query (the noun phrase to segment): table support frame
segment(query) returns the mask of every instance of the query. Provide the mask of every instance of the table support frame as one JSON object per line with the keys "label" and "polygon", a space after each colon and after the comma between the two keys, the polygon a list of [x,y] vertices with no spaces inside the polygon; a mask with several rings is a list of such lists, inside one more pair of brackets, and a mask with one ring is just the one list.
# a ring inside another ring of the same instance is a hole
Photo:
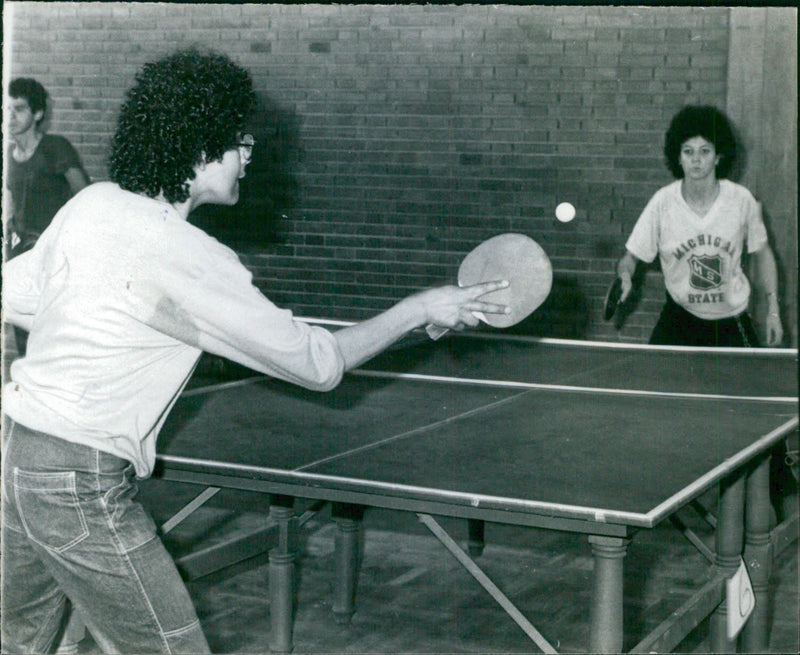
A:
{"label": "table support frame", "polygon": [[355,611],[356,601],[356,591],[363,552],[362,544],[363,538],[363,521],[364,507],[356,505],[346,505],[335,503],[332,507],[332,517],[337,527],[335,535],[335,558],[336,580],[332,608],[335,622],[339,624],[348,624]]}
{"label": "table support frame", "polygon": [[295,596],[295,563],[299,523],[293,509],[293,499],[285,497],[273,497],[269,510],[270,518],[278,525],[278,543],[269,553],[268,575],[271,631],[270,636],[270,651],[276,653],[290,653],[293,649],[293,627]]}
{"label": "table support frame", "polygon": [[[768,649],[770,608],[769,590],[777,537],[770,528],[769,453],[765,453],[743,468],[720,481],[713,558],[714,578],[670,619],[666,621],[634,648],[632,652],[649,652],[657,646],[672,648],[714,607],[710,620],[710,647],[715,652],[735,652],[738,639],[727,637],[728,602],[724,597],[724,581],[736,572],[742,558],[746,562],[756,598],[756,608],[740,635],[743,648],[750,652],[764,652]],[[295,560],[300,527],[326,500],[333,503],[332,517],[337,524],[336,543],[337,580],[333,604],[335,619],[340,623],[347,623],[354,613],[357,582],[363,551],[363,517],[365,494],[337,491],[334,500],[310,487],[299,497],[317,499],[313,509],[300,517],[294,515],[294,485],[256,480],[208,472],[192,472],[174,469],[159,472],[164,479],[195,484],[242,489],[270,494],[269,522],[273,527],[277,543],[269,554],[269,590],[271,625],[270,651],[278,653],[292,652],[295,597]],[[623,578],[624,560],[631,537],[629,529],[604,523],[595,523],[531,516],[518,524],[588,533],[594,561],[594,573],[592,591],[590,647],[593,652],[621,652],[623,645]],[[485,520],[507,522],[501,513],[481,508],[440,507],[437,503],[424,503],[429,512],[467,519],[469,528],[468,549],[477,554],[484,546],[483,524]],[[366,505],[418,512],[417,503],[371,497]],[[792,542],[791,529],[779,541]],[[789,526],[796,531],[796,520]]]}
{"label": "table support frame", "polygon": [[767,652],[769,644],[769,626],[772,610],[769,590],[771,582],[774,554],[770,531],[770,456],[765,456],[760,459],[746,477],[745,533],[744,558],[752,584],[756,605],[742,632],[742,645],[745,652]]}
{"label": "table support frame", "polygon": [[[744,475],[738,474],[722,480],[719,486],[719,494],[717,524],[715,536],[715,569],[727,579],[734,575],[739,565],[743,550],[743,530],[745,491],[746,480]],[[723,595],[723,600],[712,615],[710,622],[710,642],[712,651],[720,653],[737,652],[737,640],[728,638],[727,631],[728,601]]]}
{"label": "table support frame", "polygon": [[590,535],[588,539],[592,549],[594,565],[590,614],[591,629],[590,634],[590,651],[598,653],[622,653],[623,639],[623,579],[624,559],[630,539]]}

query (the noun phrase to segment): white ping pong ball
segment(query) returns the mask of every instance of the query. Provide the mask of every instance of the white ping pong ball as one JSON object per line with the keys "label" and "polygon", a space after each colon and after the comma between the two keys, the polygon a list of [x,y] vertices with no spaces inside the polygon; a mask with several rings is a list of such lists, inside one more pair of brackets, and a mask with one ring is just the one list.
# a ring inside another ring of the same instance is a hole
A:
{"label": "white ping pong ball", "polygon": [[568,222],[572,221],[575,217],[576,213],[575,207],[571,203],[567,202],[562,202],[557,206],[555,211],[556,217],[560,222]]}

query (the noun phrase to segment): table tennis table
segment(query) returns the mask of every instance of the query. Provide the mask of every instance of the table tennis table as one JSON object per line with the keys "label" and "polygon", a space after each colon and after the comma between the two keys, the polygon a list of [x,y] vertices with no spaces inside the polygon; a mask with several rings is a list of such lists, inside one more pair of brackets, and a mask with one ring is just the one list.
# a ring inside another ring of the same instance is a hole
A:
{"label": "table tennis table", "polygon": [[[655,527],[717,485],[714,547],[704,547],[712,575],[686,603],[632,649],[633,653],[671,650],[705,617],[711,614],[710,639],[714,652],[732,652],[740,638],[745,650],[762,652],[768,648],[769,632],[766,598],[776,542],[796,537],[797,520],[777,531],[769,525],[769,462],[771,451],[798,428],[797,350],[672,348],[507,336],[488,331],[446,336],[437,342],[413,337],[346,376],[337,390],[318,394],[273,379],[255,377],[187,390],[176,404],[160,437],[156,477],[206,487],[185,515],[220,488],[262,492],[276,539],[269,555],[270,650],[292,651],[295,553],[302,516],[295,508],[295,499],[331,503],[336,530],[336,582],[332,611],[345,623],[355,610],[361,522],[365,506],[413,512],[503,607],[543,652],[557,651],[432,517],[466,519],[474,552],[479,554],[485,521],[587,534],[593,557],[589,652],[621,652],[623,644],[622,596],[623,564],[628,544],[638,531]],[[729,634],[727,583],[745,560],[757,602],[739,637]]]}

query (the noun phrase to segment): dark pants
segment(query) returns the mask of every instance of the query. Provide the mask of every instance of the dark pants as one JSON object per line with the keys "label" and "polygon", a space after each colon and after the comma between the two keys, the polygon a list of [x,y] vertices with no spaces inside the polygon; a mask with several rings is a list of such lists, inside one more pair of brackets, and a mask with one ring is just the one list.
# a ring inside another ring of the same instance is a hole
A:
{"label": "dark pants", "polygon": [[698,318],[679,305],[667,293],[667,299],[656,325],[651,335],[649,343],[653,345],[675,345],[705,347],[759,347],[758,338],[749,315],[745,312],[735,317],[716,320],[709,320]]}
{"label": "dark pants", "polygon": [[13,326],[13,331],[16,347],[17,355],[19,359],[25,356],[27,348],[28,332],[25,330],[16,326]]}

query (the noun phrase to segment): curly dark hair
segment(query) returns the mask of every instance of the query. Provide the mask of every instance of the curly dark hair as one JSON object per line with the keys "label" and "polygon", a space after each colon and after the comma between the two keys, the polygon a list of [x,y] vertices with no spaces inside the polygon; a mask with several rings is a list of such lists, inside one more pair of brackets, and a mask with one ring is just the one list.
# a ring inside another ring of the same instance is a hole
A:
{"label": "curly dark hair", "polygon": [[8,93],[11,98],[20,99],[24,99],[33,113],[42,111],[43,115],[37,122],[37,126],[41,124],[44,120],[47,107],[47,102],[48,94],[42,84],[35,79],[31,78],[20,78],[13,79],[9,85]]}
{"label": "curly dark hair", "polygon": [[136,77],[136,83],[128,92],[119,114],[116,132],[113,138],[110,159],[110,178],[124,189],[152,197],[162,194],[168,202],[184,202],[189,196],[189,181],[194,178],[194,168],[204,156],[207,161],[220,161],[227,150],[233,147],[256,103],[256,98],[249,73],[224,55],[192,48],[144,65]]}
{"label": "curly dark hair", "polygon": [[673,118],[666,133],[664,152],[668,168],[675,178],[680,179],[685,176],[680,163],[681,146],[688,140],[699,136],[713,144],[720,159],[716,167],[717,178],[726,178],[736,162],[737,154],[737,143],[731,123],[725,114],[715,107],[702,105],[689,105],[680,110]]}

